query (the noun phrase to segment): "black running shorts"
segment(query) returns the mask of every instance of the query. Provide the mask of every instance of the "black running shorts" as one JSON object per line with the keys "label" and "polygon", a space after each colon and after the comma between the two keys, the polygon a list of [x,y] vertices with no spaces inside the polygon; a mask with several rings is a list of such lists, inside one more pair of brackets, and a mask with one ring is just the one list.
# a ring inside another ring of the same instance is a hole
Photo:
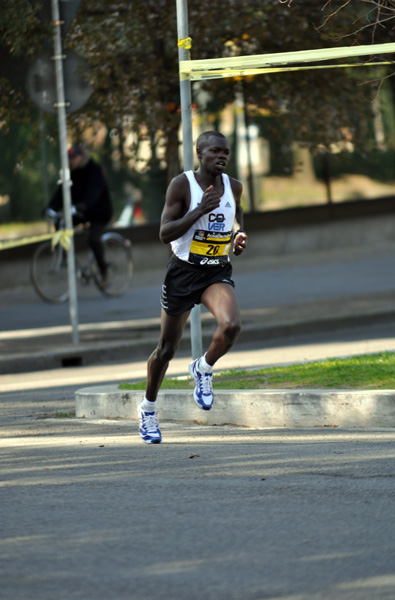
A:
{"label": "black running shorts", "polygon": [[205,267],[198,265],[192,265],[173,256],[168,264],[167,271],[164,282],[162,286],[161,300],[161,304],[168,315],[175,316],[179,315],[192,309],[196,304],[200,304],[203,292],[211,285],[217,283],[226,283],[234,287],[234,282],[231,278],[232,274],[232,266],[230,262],[218,267]]}

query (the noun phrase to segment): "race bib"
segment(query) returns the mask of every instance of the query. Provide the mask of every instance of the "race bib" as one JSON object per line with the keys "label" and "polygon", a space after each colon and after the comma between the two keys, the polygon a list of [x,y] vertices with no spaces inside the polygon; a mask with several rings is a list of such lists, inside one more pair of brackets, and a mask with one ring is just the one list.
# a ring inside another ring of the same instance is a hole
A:
{"label": "race bib", "polygon": [[191,243],[188,261],[194,264],[210,266],[217,266],[228,262],[228,256],[231,245],[231,238],[232,232],[217,232],[201,230],[196,230]]}

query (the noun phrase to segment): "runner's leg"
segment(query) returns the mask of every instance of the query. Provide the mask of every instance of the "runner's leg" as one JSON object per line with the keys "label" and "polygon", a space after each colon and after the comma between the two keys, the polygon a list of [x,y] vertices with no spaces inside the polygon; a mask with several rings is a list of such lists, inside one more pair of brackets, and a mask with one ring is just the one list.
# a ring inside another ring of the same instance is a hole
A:
{"label": "runner's leg", "polygon": [[226,283],[217,283],[208,287],[202,295],[201,302],[213,315],[217,321],[217,328],[213,336],[212,341],[206,353],[206,360],[208,364],[213,366],[217,360],[227,353],[234,344],[241,330],[239,303],[234,288],[230,285]]}
{"label": "runner's leg", "polygon": [[156,401],[157,395],[171,359],[173,358],[181,339],[185,324],[189,315],[189,311],[176,316],[169,316],[162,307],[161,320],[161,333],[158,345],[148,360],[147,371],[147,379],[146,398],[151,402]]}

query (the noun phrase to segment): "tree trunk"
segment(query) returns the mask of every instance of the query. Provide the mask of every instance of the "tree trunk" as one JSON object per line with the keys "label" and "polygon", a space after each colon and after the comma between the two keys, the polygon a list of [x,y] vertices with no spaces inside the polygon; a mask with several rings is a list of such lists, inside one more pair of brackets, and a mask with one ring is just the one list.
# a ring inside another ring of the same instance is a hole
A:
{"label": "tree trunk", "polygon": [[177,123],[177,126],[172,128],[168,130],[167,137],[166,151],[167,173],[167,179],[168,185],[171,180],[181,172],[181,166],[179,152],[179,142],[178,135],[179,127]]}

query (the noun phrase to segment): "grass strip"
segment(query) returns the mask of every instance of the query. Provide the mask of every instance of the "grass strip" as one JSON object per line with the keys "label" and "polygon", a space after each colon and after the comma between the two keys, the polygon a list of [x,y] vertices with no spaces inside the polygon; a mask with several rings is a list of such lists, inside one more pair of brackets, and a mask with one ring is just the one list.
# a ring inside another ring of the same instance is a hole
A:
{"label": "grass strip", "polygon": [[[380,353],[359,355],[347,358],[337,358],[278,367],[271,367],[253,370],[239,369],[228,370],[216,373],[213,378],[214,389],[276,389],[280,388],[293,389],[297,388],[346,389],[395,389],[395,354],[391,352]],[[160,389],[192,389],[194,385],[193,381],[189,378],[165,378]],[[146,380],[134,383],[124,383],[119,385],[119,389],[132,390],[144,390],[146,386]]]}

